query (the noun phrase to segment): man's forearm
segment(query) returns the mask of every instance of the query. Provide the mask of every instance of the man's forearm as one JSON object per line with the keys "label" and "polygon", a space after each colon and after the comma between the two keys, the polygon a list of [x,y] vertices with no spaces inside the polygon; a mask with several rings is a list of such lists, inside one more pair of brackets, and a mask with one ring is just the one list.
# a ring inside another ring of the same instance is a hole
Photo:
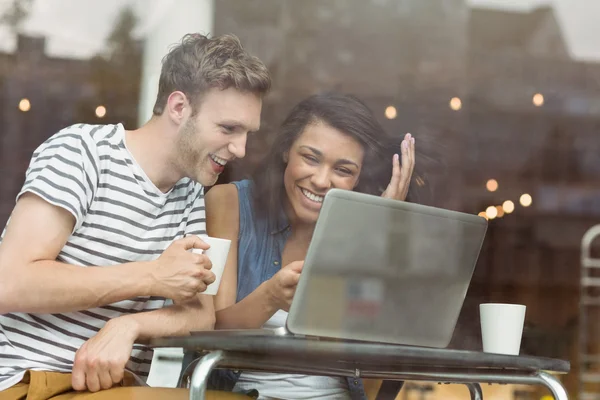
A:
{"label": "man's forearm", "polygon": [[13,270],[18,271],[11,276],[0,279],[0,314],[11,312],[46,313],[70,312],[89,309],[140,296],[151,295],[151,278],[147,271],[147,262],[137,262],[105,267],[81,267],[55,261],[37,261]]}
{"label": "man's forearm", "polygon": [[198,295],[197,297],[184,303],[172,305],[158,310],[126,315],[117,318],[112,321],[119,321],[124,324],[133,326],[136,331],[137,342],[145,342],[153,338],[168,336],[184,336],[189,335],[191,331],[212,330],[215,324],[215,316],[212,297],[207,295]]}

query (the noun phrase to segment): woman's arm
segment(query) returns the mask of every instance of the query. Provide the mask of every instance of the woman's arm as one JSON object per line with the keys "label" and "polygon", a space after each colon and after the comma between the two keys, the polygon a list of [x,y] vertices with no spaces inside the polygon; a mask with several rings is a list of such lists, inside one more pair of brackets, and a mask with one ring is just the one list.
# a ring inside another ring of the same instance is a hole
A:
{"label": "woman's arm", "polygon": [[237,189],[234,184],[216,185],[208,191],[205,198],[207,225],[207,232],[209,236],[231,240],[231,245],[218,292],[214,299],[216,315],[216,322],[215,329],[229,329],[260,328],[279,308],[275,304],[269,291],[269,284],[265,282],[241,302],[236,304],[237,290],[237,274],[238,240],[240,219],[239,210],[239,198]]}
{"label": "woman's arm", "polygon": [[206,227],[208,236],[213,237],[227,239],[231,241],[230,249],[223,273],[218,291],[214,299],[215,311],[228,307],[234,304],[236,300],[237,286],[237,265],[239,222],[239,205],[237,188],[232,184],[216,185],[208,191],[205,196],[206,218]]}

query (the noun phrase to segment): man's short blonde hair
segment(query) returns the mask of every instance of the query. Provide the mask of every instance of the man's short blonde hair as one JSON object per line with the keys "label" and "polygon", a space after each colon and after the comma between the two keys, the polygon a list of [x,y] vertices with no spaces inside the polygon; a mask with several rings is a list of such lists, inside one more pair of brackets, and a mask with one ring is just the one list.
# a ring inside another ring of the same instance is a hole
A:
{"label": "man's short blonde hair", "polygon": [[214,88],[227,89],[232,87],[240,91],[254,93],[263,97],[271,88],[271,79],[267,67],[256,57],[249,54],[243,47],[238,37],[232,34],[223,35],[212,38],[199,34],[186,34],[178,45],[173,47],[163,59],[157,98],[153,110],[153,115],[161,115],[164,111],[169,95],[175,91],[180,91],[185,93],[195,110],[200,103],[203,95],[207,90]]}

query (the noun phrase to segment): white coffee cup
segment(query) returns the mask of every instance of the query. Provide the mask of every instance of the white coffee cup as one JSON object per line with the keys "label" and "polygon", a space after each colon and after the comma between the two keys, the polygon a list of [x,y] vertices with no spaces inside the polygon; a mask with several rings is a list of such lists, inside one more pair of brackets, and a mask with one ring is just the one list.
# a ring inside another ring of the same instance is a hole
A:
{"label": "white coffee cup", "polygon": [[204,254],[212,261],[212,267],[211,271],[215,274],[216,279],[212,284],[208,285],[207,289],[201,294],[216,295],[219,287],[231,244],[231,241],[227,239],[216,238],[207,236],[198,236],[211,247],[208,250],[196,249],[191,250],[195,253]]}
{"label": "white coffee cup", "polygon": [[526,306],[517,304],[487,303],[480,305],[480,317],[483,347],[483,351],[489,353],[513,355],[519,355],[526,310]]}

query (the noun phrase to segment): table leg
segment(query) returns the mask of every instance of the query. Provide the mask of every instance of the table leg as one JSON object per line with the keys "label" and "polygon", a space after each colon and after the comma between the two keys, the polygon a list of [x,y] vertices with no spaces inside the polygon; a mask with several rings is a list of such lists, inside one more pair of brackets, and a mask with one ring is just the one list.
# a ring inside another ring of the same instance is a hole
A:
{"label": "table leg", "polygon": [[568,396],[566,391],[559,380],[555,377],[545,372],[539,371],[537,375],[539,382],[550,390],[555,400],[568,400]]}
{"label": "table leg", "polygon": [[223,359],[224,354],[221,350],[210,352],[200,359],[192,375],[190,391],[190,400],[205,400],[208,378],[211,372],[218,363]]}
{"label": "table leg", "polygon": [[483,400],[483,396],[481,387],[479,383],[467,383],[465,384],[469,390],[471,398],[471,400]]}

